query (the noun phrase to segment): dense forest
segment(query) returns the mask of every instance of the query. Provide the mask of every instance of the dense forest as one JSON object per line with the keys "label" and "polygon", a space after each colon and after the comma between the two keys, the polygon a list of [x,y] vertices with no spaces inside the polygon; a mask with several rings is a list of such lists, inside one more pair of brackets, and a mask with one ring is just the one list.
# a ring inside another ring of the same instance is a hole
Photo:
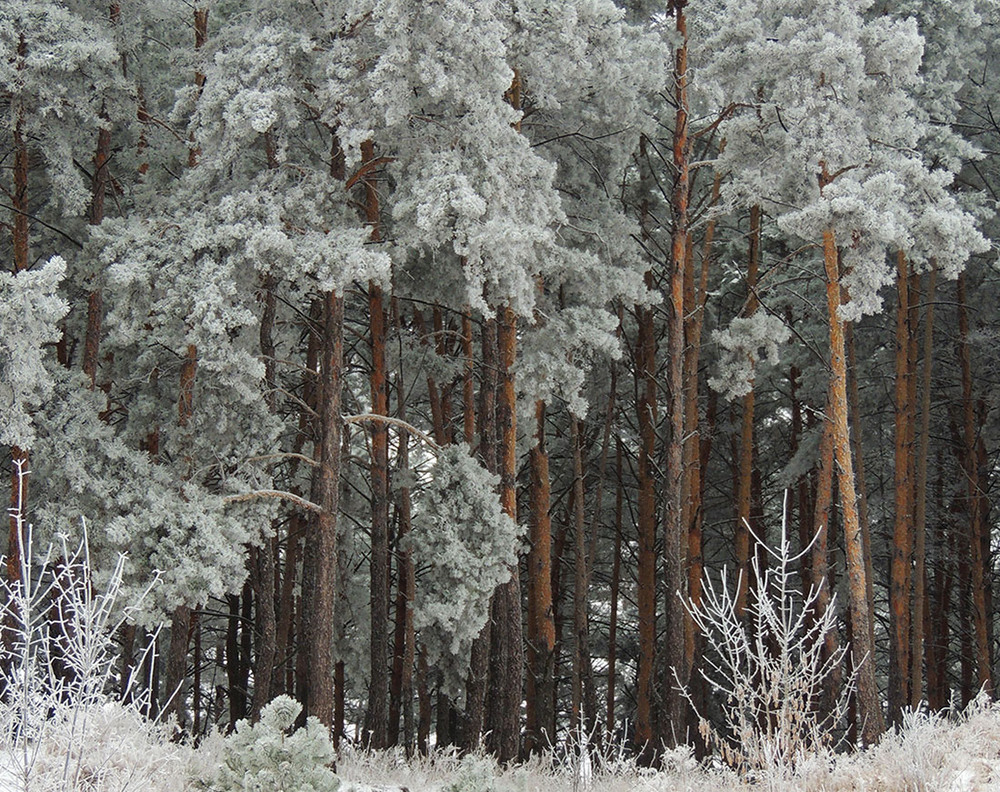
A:
{"label": "dense forest", "polygon": [[[90,554],[98,579],[126,552],[126,587],[149,594],[118,635],[121,689],[146,686],[149,704],[193,737],[249,717],[286,693],[341,740],[424,753],[433,745],[488,750],[505,762],[581,736],[627,744],[644,762],[679,741],[714,747],[702,721],[726,732],[725,687],[709,682],[727,660],[704,615],[724,598],[736,629],[776,653],[760,629],[774,575],[813,595],[800,627],[819,641],[811,657],[835,668],[805,704],[851,742],[872,744],[911,707],[953,708],[994,690],[998,656],[996,483],[1000,450],[1000,281],[996,264],[1000,178],[1000,4],[995,0],[631,0],[0,0],[0,248],[0,443],[12,501],[35,524],[35,541],[89,525]],[[25,522],[11,518],[5,575],[18,581]]]}

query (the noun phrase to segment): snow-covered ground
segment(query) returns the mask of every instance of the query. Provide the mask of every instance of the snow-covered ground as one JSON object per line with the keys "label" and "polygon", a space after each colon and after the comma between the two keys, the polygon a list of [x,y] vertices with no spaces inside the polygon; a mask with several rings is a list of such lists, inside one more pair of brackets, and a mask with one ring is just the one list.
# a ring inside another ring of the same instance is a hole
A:
{"label": "snow-covered ground", "polygon": [[[526,764],[501,770],[489,757],[439,753],[409,761],[399,752],[371,753],[348,748],[339,754],[336,765],[340,792],[628,792],[733,792],[756,789],[796,792],[911,792],[990,792],[1000,789],[1000,703],[978,702],[963,716],[952,719],[919,713],[909,717],[901,731],[887,735],[877,746],[861,752],[810,758],[793,773],[777,771],[751,784],[717,762],[699,765],[684,748],[667,755],[664,768],[654,771],[637,767],[627,759],[595,757],[587,766],[574,758],[539,757]],[[197,749],[169,742],[166,731],[137,723],[134,715],[115,705],[88,714],[86,730],[74,732],[66,724],[46,731],[43,743],[28,752],[33,764],[26,783],[22,771],[24,751],[16,751],[8,736],[0,754],[0,792],[31,790],[66,790],[179,792],[210,787],[221,790],[258,789],[262,792],[330,789],[313,773],[313,786],[303,786],[302,766],[315,759],[314,749],[274,731],[265,736],[245,734],[241,744],[216,736]],[[253,767],[257,784],[240,782],[246,767]],[[239,771],[220,778],[218,768],[225,764]],[[299,749],[313,758],[301,763],[295,753]],[[247,764],[234,763],[234,756],[243,759],[252,754]],[[267,767],[273,766],[274,776],[267,776]]]}

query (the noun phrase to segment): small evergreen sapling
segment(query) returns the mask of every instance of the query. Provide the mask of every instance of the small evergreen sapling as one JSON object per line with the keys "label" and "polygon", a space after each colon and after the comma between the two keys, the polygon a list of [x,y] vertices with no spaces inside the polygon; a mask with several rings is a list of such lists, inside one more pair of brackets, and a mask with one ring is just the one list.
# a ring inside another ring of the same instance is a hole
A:
{"label": "small evergreen sapling", "polygon": [[223,759],[217,775],[208,788],[214,792],[335,792],[341,782],[329,767],[334,760],[335,755],[328,731],[316,717],[308,717],[305,727],[291,731],[302,709],[301,704],[282,694],[262,709],[259,723],[253,724],[246,720],[239,721],[233,734],[226,739]]}

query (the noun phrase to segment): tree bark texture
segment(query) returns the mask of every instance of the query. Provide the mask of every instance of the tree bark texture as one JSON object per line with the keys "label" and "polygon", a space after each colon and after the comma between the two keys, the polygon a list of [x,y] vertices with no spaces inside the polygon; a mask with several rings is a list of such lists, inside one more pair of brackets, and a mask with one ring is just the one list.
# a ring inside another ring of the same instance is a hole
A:
{"label": "tree bark texture", "polygon": [[864,543],[856,505],[856,495],[848,420],[846,363],[843,320],[840,315],[841,297],[838,255],[834,230],[828,229],[824,234],[824,259],[827,282],[827,300],[831,355],[831,400],[835,459],[837,464],[839,493],[842,508],[850,610],[853,629],[852,655],[854,667],[857,671],[857,696],[862,738],[866,744],[874,744],[885,730],[875,675],[874,650],[869,611],[867,569]]}

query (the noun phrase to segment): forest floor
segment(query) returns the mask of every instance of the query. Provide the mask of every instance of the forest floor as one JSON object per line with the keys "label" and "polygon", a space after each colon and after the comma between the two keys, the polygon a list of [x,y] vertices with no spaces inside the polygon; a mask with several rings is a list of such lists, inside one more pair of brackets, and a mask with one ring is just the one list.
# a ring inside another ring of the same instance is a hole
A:
{"label": "forest floor", "polygon": [[[528,763],[501,769],[487,756],[440,752],[410,761],[400,752],[371,752],[344,748],[337,758],[338,792],[743,792],[750,789],[772,792],[988,792],[1000,789],[1000,703],[974,703],[965,714],[953,718],[923,713],[911,714],[900,729],[885,736],[877,746],[856,752],[807,757],[795,768],[773,768],[752,779],[742,778],[719,762],[697,762],[687,747],[668,752],[660,769],[639,769],[632,760],[612,753],[581,762],[575,755],[537,757]],[[211,786],[214,773],[226,756],[226,740],[217,735],[196,749],[168,741],[166,731],[139,727],[128,714],[116,715],[114,708],[105,708],[106,718],[93,718],[85,733],[54,729],[37,751],[31,750],[33,766],[27,777],[13,769],[24,765],[24,749],[15,751],[8,734],[0,738],[0,792],[39,790],[66,790],[178,792],[212,788],[232,792],[241,787]],[[272,789],[295,792],[306,787],[292,784]]]}

